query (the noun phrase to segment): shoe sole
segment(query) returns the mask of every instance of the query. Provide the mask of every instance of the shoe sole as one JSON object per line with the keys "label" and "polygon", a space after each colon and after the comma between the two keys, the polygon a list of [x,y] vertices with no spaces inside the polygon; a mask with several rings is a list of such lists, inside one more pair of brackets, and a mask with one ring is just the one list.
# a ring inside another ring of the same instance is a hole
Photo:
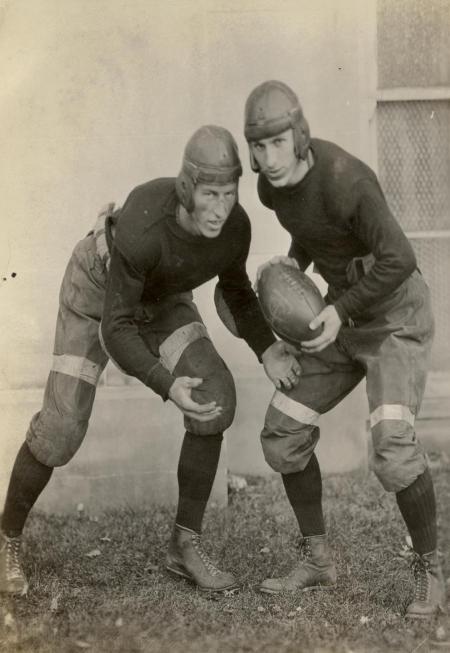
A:
{"label": "shoe sole", "polygon": [[27,596],[29,587],[28,583],[21,589],[23,590],[9,590],[6,588],[0,588],[0,594],[4,595],[20,597],[24,597]]}
{"label": "shoe sole", "polygon": [[418,620],[430,620],[439,615],[447,615],[448,611],[446,607],[439,604],[436,609],[432,613],[426,614],[411,614],[405,613],[405,619]]}
{"label": "shoe sole", "polygon": [[207,593],[215,592],[218,593],[226,591],[231,591],[239,589],[240,585],[237,583],[231,584],[225,587],[219,588],[213,588],[203,587],[197,583],[194,577],[188,573],[178,568],[166,565],[166,571],[180,578],[182,578],[192,583],[201,591]]}
{"label": "shoe sole", "polygon": [[265,593],[273,595],[280,594],[286,592],[292,593],[297,592],[322,591],[331,591],[337,588],[337,584],[333,585],[320,585],[310,586],[303,588],[288,589],[284,588],[278,590],[266,588],[261,586],[258,588],[261,593]]}

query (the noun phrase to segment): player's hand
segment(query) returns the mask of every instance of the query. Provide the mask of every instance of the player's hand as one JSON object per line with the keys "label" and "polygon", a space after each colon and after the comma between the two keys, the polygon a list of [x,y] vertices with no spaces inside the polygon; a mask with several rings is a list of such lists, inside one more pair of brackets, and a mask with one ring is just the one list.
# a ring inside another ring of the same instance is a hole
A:
{"label": "player's hand", "polygon": [[256,280],[253,286],[254,291],[256,292],[259,280],[264,269],[271,265],[274,265],[280,263],[299,269],[299,265],[296,259],[286,256],[281,255],[277,255],[268,261],[264,263],[257,268],[256,276]]}
{"label": "player's hand", "polygon": [[310,330],[317,329],[322,323],[323,327],[323,331],[318,337],[308,341],[302,341],[301,346],[302,350],[308,353],[312,353],[321,351],[335,341],[342,324],[342,322],[334,306],[332,305],[327,305],[321,312],[309,325]]}
{"label": "player's hand", "polygon": [[177,377],[171,387],[168,394],[169,398],[179,409],[184,415],[202,422],[212,421],[222,413],[222,407],[216,405],[216,402],[210,402],[206,404],[200,404],[194,401],[191,396],[192,389],[201,385],[204,380],[200,378],[184,377]]}
{"label": "player's hand", "polygon": [[291,345],[282,341],[277,341],[267,348],[262,355],[262,361],[267,376],[274,384],[277,389],[285,388],[289,390],[297,385],[301,372],[301,367],[295,356],[297,350]]}

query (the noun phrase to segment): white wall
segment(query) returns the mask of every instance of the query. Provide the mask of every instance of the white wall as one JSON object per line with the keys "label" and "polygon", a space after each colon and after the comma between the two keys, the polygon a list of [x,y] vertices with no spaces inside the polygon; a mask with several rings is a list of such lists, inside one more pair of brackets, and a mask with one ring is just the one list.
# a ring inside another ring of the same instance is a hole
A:
{"label": "white wall", "polygon": [[[121,204],[134,186],[153,177],[177,174],[185,141],[200,124],[215,123],[230,128],[238,141],[245,169],[239,195],[253,222],[253,241],[249,265],[250,272],[273,253],[286,252],[288,241],[272,214],[259,205],[242,130],[244,102],[251,88],[268,78],[280,78],[298,91],[314,135],[333,140],[367,161],[371,162],[370,135],[374,22],[373,0],[361,3],[357,0],[286,0],[276,3],[266,0],[196,0],[3,0],[0,11],[0,77],[2,81],[0,116],[1,159],[0,184],[2,236],[0,246],[2,341],[0,356],[0,389],[7,391],[41,387],[45,381],[51,353],[59,283],[74,243],[89,230],[98,208],[111,199]],[[197,292],[198,303],[217,345],[238,377],[261,375],[253,355],[244,344],[228,336],[211,307],[211,283]],[[122,386],[126,381],[114,370],[107,371],[106,384]]]}

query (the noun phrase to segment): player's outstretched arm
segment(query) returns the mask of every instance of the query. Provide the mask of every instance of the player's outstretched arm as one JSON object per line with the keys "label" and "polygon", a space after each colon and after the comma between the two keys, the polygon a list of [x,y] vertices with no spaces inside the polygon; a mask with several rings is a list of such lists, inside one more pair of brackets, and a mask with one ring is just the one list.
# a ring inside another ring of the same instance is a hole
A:
{"label": "player's outstretched arm", "polygon": [[222,407],[216,405],[216,402],[210,402],[206,404],[200,404],[194,401],[191,396],[192,389],[202,384],[203,379],[199,378],[185,377],[177,377],[170,388],[168,395],[170,399],[184,415],[202,422],[212,421],[222,413]]}
{"label": "player's outstretched arm", "polygon": [[297,385],[301,372],[301,367],[295,356],[297,352],[295,347],[283,341],[278,341],[270,345],[262,355],[262,360],[265,371],[270,380],[273,382],[277,389],[281,388],[290,389]]}

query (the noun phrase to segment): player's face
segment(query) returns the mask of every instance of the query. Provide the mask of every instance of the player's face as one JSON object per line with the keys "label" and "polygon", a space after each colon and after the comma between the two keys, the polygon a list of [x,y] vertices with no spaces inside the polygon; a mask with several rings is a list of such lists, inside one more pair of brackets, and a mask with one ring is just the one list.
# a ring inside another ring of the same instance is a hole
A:
{"label": "player's face", "polygon": [[276,187],[282,187],[294,185],[303,177],[303,169],[300,161],[295,154],[293,129],[289,129],[274,136],[249,143],[251,150],[261,171],[272,185]]}
{"label": "player's face", "polygon": [[234,182],[223,185],[198,183],[195,187],[193,195],[194,207],[193,212],[189,215],[191,232],[197,235],[201,235],[208,238],[214,238],[219,235],[232,210],[237,198],[237,183]]}

